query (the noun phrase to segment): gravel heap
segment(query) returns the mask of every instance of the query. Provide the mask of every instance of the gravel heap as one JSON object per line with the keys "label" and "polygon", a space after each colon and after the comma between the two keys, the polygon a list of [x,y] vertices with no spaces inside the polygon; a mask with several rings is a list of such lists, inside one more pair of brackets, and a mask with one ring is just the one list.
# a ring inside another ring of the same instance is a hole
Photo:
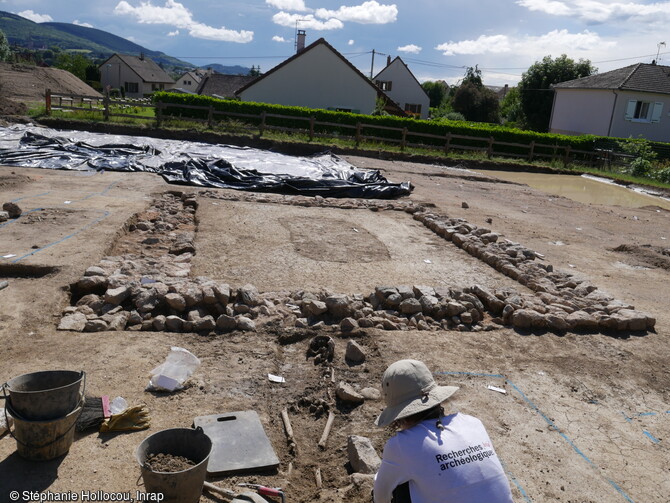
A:
{"label": "gravel heap", "polygon": [[539,253],[505,239],[489,229],[427,211],[425,207],[409,201],[374,201],[203,191],[201,196],[223,199],[322,207],[367,208],[373,211],[404,211],[440,236],[534,292],[520,293],[512,288],[489,290],[477,284],[461,289],[414,285],[382,285],[367,293],[347,294],[325,291],[260,292],[251,284],[236,287],[205,277],[190,278],[191,261],[195,252],[195,214],[198,206],[196,194],[170,190],[155,200],[152,208],[132,218],[115,248],[125,253],[106,257],[96,266],[89,267],[78,281],[70,286],[72,305],[65,308],[58,329],[89,332],[115,330],[139,330],[206,333],[256,330],[259,324],[304,328],[338,324],[344,333],[366,328],[393,330],[447,330],[470,331],[492,330],[505,325],[524,330],[594,332],[624,332],[652,330],[655,319],[601,292],[594,286],[537,260],[543,258]]}

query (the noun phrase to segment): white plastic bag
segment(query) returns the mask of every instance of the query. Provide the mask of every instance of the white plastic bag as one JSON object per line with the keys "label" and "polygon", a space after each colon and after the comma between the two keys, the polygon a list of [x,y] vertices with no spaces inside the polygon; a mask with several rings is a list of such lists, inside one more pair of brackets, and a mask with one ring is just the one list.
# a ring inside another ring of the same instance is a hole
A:
{"label": "white plastic bag", "polygon": [[198,358],[187,350],[179,347],[172,347],[164,363],[160,365],[151,371],[152,376],[147,389],[152,390],[170,391],[171,392],[183,388],[183,384],[195,371],[200,366],[201,362]]}

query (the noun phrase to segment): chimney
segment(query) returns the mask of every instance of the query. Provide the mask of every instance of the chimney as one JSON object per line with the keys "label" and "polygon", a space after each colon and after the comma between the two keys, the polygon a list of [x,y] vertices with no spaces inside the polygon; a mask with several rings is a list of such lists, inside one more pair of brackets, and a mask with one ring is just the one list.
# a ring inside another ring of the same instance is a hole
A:
{"label": "chimney", "polygon": [[387,57],[387,65],[388,67],[391,63],[391,57],[389,54]]}
{"label": "chimney", "polygon": [[140,60],[144,61],[145,57],[144,53],[142,52],[141,51],[139,58]]}
{"label": "chimney", "polygon": [[306,33],[304,30],[298,30],[297,32],[296,45],[296,52],[299,53],[303,51],[305,47],[305,43]]}

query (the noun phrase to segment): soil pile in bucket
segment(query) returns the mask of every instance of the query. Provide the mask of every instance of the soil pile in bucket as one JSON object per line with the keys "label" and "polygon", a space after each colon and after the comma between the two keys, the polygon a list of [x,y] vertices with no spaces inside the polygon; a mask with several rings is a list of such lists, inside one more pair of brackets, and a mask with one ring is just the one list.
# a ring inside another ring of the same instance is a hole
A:
{"label": "soil pile in bucket", "polygon": [[196,465],[196,463],[186,457],[173,455],[169,454],[159,453],[150,456],[145,462],[145,467],[155,472],[177,472],[185,470]]}

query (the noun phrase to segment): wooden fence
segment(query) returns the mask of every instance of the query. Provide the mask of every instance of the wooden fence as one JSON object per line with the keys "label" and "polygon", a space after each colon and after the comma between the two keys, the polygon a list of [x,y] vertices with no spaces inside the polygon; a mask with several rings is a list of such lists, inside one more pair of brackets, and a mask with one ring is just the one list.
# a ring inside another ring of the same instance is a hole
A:
{"label": "wooden fence", "polygon": [[[408,147],[443,151],[445,155],[452,151],[477,151],[485,153],[489,159],[494,156],[505,156],[528,160],[543,159],[561,162],[566,166],[578,159],[593,166],[606,167],[616,153],[599,149],[585,151],[554,144],[544,144],[533,141],[528,144],[498,141],[493,137],[470,136],[453,134],[439,135],[411,131],[407,128],[396,128],[360,122],[354,125],[318,121],[313,117],[287,116],[262,112],[257,115],[215,110],[213,106],[199,106],[159,102],[153,103],[148,99],[112,99],[107,95],[101,97],[57,94],[46,91],[46,114],[50,115],[53,110],[74,110],[100,113],[105,121],[113,117],[120,117],[155,120],[159,128],[166,119],[175,119],[205,123],[211,128],[225,119],[233,119],[243,123],[234,127],[262,135],[265,131],[272,130],[303,134],[307,135],[311,141],[315,138],[345,138],[355,141],[357,147],[362,141],[374,141],[398,145],[401,151]],[[170,108],[190,109],[203,111],[207,118],[201,119],[190,117],[175,117],[165,113]],[[274,119],[305,122],[304,128],[294,128],[270,124],[267,119]],[[149,108],[154,109],[154,118],[122,112],[129,107]],[[317,132],[317,128],[323,126],[347,131],[351,134],[343,134]],[[396,132],[398,137],[394,138],[373,135],[375,130]],[[515,151],[501,151],[500,147],[508,147]]]}

